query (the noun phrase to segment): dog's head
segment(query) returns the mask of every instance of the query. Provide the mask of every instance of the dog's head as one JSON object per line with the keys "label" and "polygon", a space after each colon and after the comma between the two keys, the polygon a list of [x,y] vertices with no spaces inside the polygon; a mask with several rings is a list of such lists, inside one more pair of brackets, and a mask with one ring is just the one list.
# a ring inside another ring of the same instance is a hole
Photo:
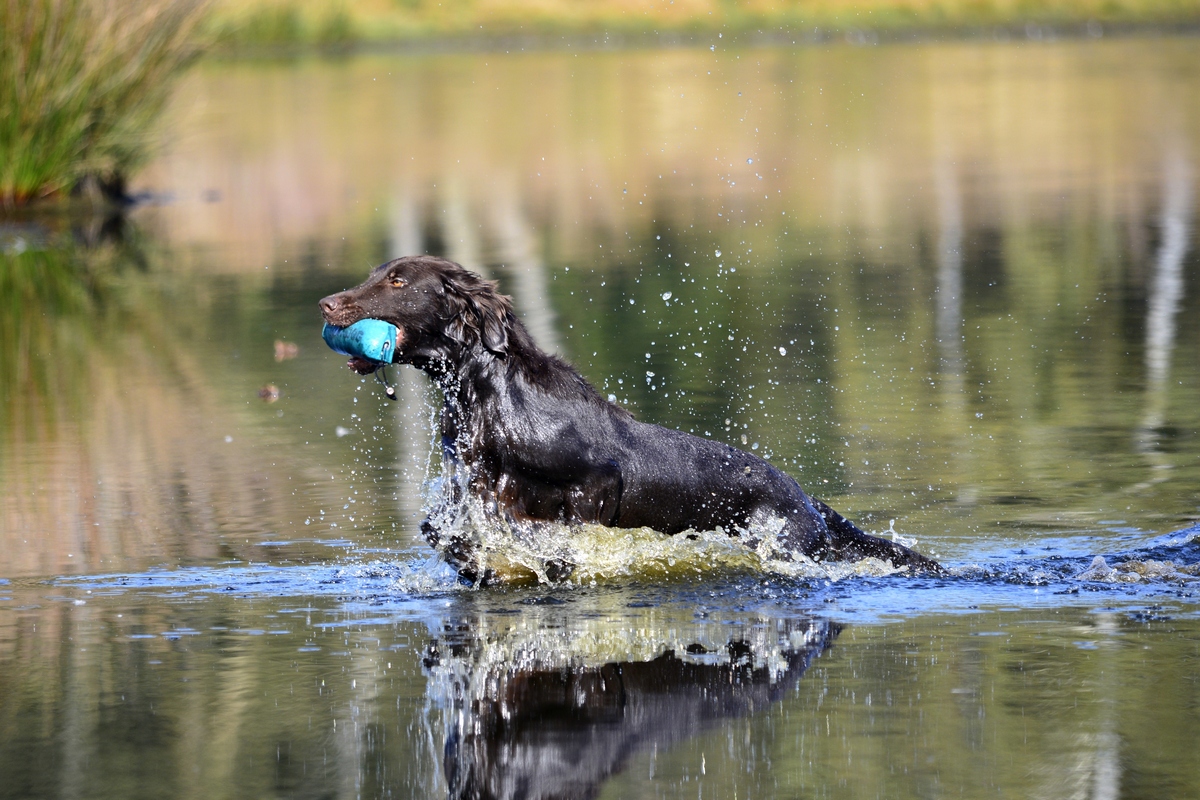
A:
{"label": "dog's head", "polygon": [[413,256],[394,260],[377,267],[365,282],[354,288],[323,298],[319,303],[324,319],[332,325],[347,326],[366,318],[384,320],[396,326],[399,332],[395,360],[401,363],[455,360],[475,346],[501,359],[507,355],[512,314],[510,298],[498,293],[494,284],[448,260],[431,256]]}

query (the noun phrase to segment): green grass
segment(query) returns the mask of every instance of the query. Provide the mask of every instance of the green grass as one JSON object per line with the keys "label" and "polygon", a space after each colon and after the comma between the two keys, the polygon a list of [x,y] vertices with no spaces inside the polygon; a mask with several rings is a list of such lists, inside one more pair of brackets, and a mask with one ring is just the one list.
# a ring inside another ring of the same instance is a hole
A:
{"label": "green grass", "polygon": [[195,37],[207,0],[0,0],[0,203],[9,208],[90,184],[117,195],[123,191],[125,177],[146,157],[150,127],[169,94],[173,79],[197,53]]}

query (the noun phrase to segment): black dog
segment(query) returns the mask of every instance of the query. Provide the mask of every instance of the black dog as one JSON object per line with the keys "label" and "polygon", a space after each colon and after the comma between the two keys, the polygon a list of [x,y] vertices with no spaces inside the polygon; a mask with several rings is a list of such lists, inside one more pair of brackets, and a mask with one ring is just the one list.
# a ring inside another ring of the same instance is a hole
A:
{"label": "black dog", "polygon": [[[325,320],[344,327],[366,318],[383,319],[400,329],[394,361],[413,365],[429,374],[445,395],[440,430],[446,458],[465,466],[467,489],[491,512],[516,520],[592,523],[622,528],[647,527],[668,534],[721,528],[729,533],[782,523],[776,548],[786,554],[797,551],[816,561],[879,558],[916,571],[942,572],[938,563],[898,544],[867,535],[821,501],[809,497],[794,480],[762,459],[728,445],[635,420],[627,411],[606,400],[567,363],[539,349],[513,311],[509,298],[497,292],[494,284],[443,258],[419,256],[394,260],[375,269],[364,284],[319,301]],[[446,548],[447,559],[468,579],[485,578],[475,573],[470,550],[461,544]],[[363,375],[374,371],[379,364],[352,357],[348,366]],[[440,533],[426,523],[425,534],[436,546]]]}

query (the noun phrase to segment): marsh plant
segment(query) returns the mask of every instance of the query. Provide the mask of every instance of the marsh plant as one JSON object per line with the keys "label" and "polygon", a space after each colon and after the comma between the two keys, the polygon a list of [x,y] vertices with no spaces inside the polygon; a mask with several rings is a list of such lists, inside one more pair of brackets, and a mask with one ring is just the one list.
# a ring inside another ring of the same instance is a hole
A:
{"label": "marsh plant", "polygon": [[6,208],[80,189],[122,198],[127,175],[147,156],[151,125],[166,101],[173,80],[198,52],[197,34],[207,0],[0,0],[0,201]]}

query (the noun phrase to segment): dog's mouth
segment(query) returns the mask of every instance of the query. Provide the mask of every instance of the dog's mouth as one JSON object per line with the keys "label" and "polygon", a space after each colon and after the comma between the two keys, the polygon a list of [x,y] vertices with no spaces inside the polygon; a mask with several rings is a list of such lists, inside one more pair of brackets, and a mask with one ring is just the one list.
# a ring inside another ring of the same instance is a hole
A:
{"label": "dog's mouth", "polygon": [[327,296],[319,302],[322,318],[330,328],[348,328],[366,320],[388,323],[387,327],[392,330],[391,341],[383,341],[387,334],[372,326],[370,333],[359,332],[368,338],[364,341],[344,345],[349,351],[332,345],[336,351],[353,353],[358,348],[358,353],[351,356],[349,367],[360,374],[366,374],[378,368],[380,364],[394,363],[400,360],[401,350],[407,339],[407,331],[399,324],[374,316],[352,297],[344,293]]}

